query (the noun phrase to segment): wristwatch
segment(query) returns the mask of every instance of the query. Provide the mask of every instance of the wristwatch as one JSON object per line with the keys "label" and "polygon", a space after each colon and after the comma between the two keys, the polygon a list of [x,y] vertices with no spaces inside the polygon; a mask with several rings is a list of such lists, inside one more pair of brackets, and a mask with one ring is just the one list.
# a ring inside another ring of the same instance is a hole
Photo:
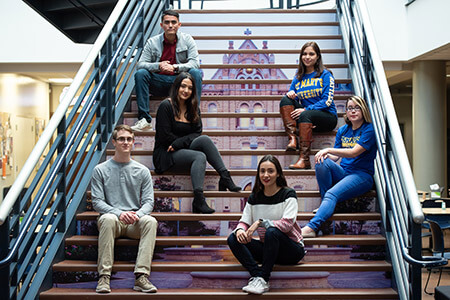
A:
{"label": "wristwatch", "polygon": [[177,65],[173,65],[174,67],[174,72],[177,73],[179,72],[179,66]]}

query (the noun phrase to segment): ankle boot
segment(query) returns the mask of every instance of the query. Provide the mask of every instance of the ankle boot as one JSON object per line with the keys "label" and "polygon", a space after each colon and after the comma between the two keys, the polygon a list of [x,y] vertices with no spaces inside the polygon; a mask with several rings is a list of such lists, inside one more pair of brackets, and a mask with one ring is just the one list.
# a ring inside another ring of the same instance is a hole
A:
{"label": "ankle boot", "polygon": [[235,184],[232,179],[228,170],[223,171],[219,172],[220,177],[219,184],[219,191],[226,191],[227,189],[234,192],[239,192],[241,189],[241,187],[235,185]]}
{"label": "ankle boot", "polygon": [[291,115],[290,115],[293,110],[294,112],[294,106],[292,105],[288,105],[280,107],[280,112],[285,128],[286,134],[288,135],[289,139],[288,146],[287,144],[286,150],[290,150],[295,151],[297,148],[297,141],[296,132],[297,126],[296,121],[292,119]]}
{"label": "ankle boot", "polygon": [[312,138],[312,131],[313,123],[300,123],[299,126],[300,149],[300,156],[298,160],[295,164],[292,164],[288,167],[291,169],[311,169],[310,159],[309,157],[311,148]]}
{"label": "ankle boot", "polygon": [[194,198],[192,204],[192,211],[193,213],[197,213],[210,214],[215,212],[215,210],[209,207],[207,204],[202,190],[195,190],[194,193]]}

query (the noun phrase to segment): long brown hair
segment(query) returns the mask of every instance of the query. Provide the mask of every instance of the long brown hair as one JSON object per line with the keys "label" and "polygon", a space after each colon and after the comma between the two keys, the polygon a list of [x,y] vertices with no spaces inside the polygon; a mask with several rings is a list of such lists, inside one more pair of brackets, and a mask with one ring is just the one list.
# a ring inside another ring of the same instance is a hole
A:
{"label": "long brown hair", "polygon": [[197,88],[193,77],[190,73],[186,72],[181,72],[175,79],[170,91],[169,96],[171,100],[174,111],[175,117],[180,118],[180,112],[178,96],[178,92],[182,82],[185,79],[189,79],[192,83],[192,93],[190,98],[186,102],[186,106],[187,108],[185,114],[185,118],[191,123],[195,123],[199,122],[200,118],[198,110]]}
{"label": "long brown hair", "polygon": [[305,64],[304,66],[302,59],[302,56],[304,52],[307,47],[312,47],[314,51],[317,55],[317,60],[314,66],[314,70],[316,71],[316,76],[314,77],[320,77],[324,69],[321,53],[320,49],[317,43],[313,41],[304,44],[301,49],[299,59],[299,64],[297,72],[297,79],[300,81],[305,74],[306,70]]}
{"label": "long brown hair", "polygon": [[256,177],[255,180],[255,184],[253,188],[252,193],[256,195],[258,193],[264,190],[264,186],[261,182],[259,174],[260,172],[260,167],[262,163],[268,161],[274,164],[277,172],[278,176],[276,180],[276,183],[278,187],[287,187],[287,182],[285,176],[283,175],[283,171],[280,163],[278,159],[274,156],[270,154],[267,154],[260,160],[258,164]]}
{"label": "long brown hair", "polygon": [[[365,122],[370,123],[372,122],[370,112],[366,102],[363,98],[354,95],[348,98],[345,106],[347,110],[348,101],[352,101],[361,108],[362,115]],[[345,114],[344,117],[346,124],[350,125],[352,124],[350,120],[347,118],[347,114]]]}

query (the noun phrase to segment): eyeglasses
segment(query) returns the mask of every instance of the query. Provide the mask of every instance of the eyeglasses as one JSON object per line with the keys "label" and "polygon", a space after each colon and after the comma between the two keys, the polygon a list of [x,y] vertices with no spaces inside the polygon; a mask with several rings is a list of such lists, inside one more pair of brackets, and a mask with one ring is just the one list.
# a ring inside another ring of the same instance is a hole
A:
{"label": "eyeglasses", "polygon": [[361,107],[360,106],[356,106],[354,107],[350,106],[345,109],[349,112],[352,111],[358,112],[359,111],[361,111]]}
{"label": "eyeglasses", "polygon": [[132,137],[121,137],[114,139],[120,143],[124,143],[125,141],[129,143],[130,143],[135,139]]}

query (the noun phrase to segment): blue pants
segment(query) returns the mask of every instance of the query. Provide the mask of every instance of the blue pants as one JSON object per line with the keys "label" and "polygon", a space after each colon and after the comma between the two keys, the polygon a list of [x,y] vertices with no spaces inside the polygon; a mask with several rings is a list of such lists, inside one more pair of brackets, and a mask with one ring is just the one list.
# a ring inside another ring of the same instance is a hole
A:
{"label": "blue pants", "polygon": [[[244,244],[239,243],[234,232],[229,236],[227,241],[230,248],[234,255],[239,261],[248,271],[252,277],[263,277],[266,282],[268,282],[270,277],[271,272],[275,263],[285,265],[292,265],[296,264],[302,259],[305,254],[303,246],[295,242],[277,228],[273,227],[269,227],[266,231],[263,244],[260,240],[252,239],[250,243]],[[257,262],[263,263],[261,268]]]}
{"label": "blue pants", "polygon": [[321,204],[313,219],[311,219],[307,226],[317,231],[321,224],[331,217],[334,212],[336,204],[363,194],[370,190],[373,185],[373,176],[365,172],[358,172],[347,174],[342,167],[327,157],[322,163],[316,164],[315,168],[316,172],[316,176],[318,183],[322,200]]}
{"label": "blue pants", "polygon": [[[152,119],[149,113],[149,95],[151,94],[154,96],[163,97],[168,96],[171,87],[177,75],[163,75],[149,71],[145,69],[140,69],[135,74],[135,81],[136,93],[138,108],[138,119],[146,118],[149,123]],[[198,69],[192,69],[188,72],[193,76],[195,82],[194,83],[197,89],[197,97],[200,103],[202,87],[202,72]]]}

